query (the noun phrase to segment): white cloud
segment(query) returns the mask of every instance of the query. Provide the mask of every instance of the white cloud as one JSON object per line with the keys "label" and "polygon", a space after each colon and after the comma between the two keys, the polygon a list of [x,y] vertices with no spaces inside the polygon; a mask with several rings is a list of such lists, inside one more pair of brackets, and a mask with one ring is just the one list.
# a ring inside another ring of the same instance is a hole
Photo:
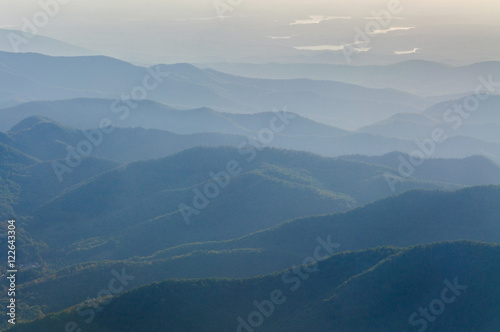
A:
{"label": "white cloud", "polygon": [[336,20],[339,19],[351,19],[351,17],[343,16],[328,16],[316,15],[313,15],[309,16],[309,19],[297,20],[289,25],[295,25],[314,24],[318,24],[324,21]]}
{"label": "white cloud", "polygon": [[330,51],[339,51],[344,49],[346,45],[317,45],[315,46],[302,46],[294,47],[295,49],[300,50],[323,51],[327,50]]}
{"label": "white cloud", "polygon": [[177,21],[206,21],[215,20],[223,18],[230,18],[230,16],[213,16],[211,17],[207,17],[189,18],[181,18],[175,20]]}
{"label": "white cloud", "polygon": [[[345,47],[360,44],[364,44],[359,42],[357,43],[346,44],[336,45],[327,45],[305,46],[301,46],[293,47],[298,50],[320,51],[340,51],[344,49]],[[372,48],[370,47],[355,47],[354,50],[358,52],[367,52]]]}
{"label": "white cloud", "polygon": [[389,32],[398,31],[405,31],[410,30],[416,28],[414,27],[391,27],[391,28],[383,30],[375,30],[374,29],[373,34],[385,34]]}
{"label": "white cloud", "polygon": [[421,49],[419,48],[414,48],[413,50],[405,51],[394,51],[394,54],[399,55],[407,55],[416,53]]}
{"label": "white cloud", "polygon": [[[385,20],[388,18],[384,17],[366,17],[363,19],[370,20]],[[401,17],[391,17],[391,19],[400,20],[405,20],[405,18]]]}

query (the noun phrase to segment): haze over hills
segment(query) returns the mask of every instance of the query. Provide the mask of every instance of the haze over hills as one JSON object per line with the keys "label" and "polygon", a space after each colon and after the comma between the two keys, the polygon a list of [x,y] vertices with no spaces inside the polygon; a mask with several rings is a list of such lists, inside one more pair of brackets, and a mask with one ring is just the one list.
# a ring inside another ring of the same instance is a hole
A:
{"label": "haze over hills", "polygon": [[[207,107],[239,113],[249,113],[266,112],[286,106],[289,111],[336,126],[349,129],[357,128],[400,112],[416,112],[426,106],[430,106],[431,102],[423,98],[391,89],[370,89],[348,84],[329,81],[315,81],[302,79],[290,80],[267,80],[246,78],[225,74],[211,70],[203,70],[187,64],[161,65],[149,68],[138,67],[116,59],[99,56],[89,57],[52,57],[30,53],[23,54],[0,52],[0,61],[6,82],[17,82],[17,88],[13,87],[4,91],[3,101],[16,100],[47,100],[66,99],[82,97],[119,99],[126,95],[137,96],[169,104],[175,107],[181,106],[190,108]],[[146,91],[144,84],[149,87]]]}
{"label": "haze over hills", "polygon": [[[86,249],[93,255],[105,251],[112,257],[125,258],[135,254],[146,255],[166,247],[192,242],[229,239],[274,226],[281,222],[295,217],[345,211],[355,206],[393,194],[384,176],[388,169],[364,163],[319,157],[304,153],[266,149],[257,153],[252,160],[252,154],[241,154],[232,148],[203,149],[197,148],[155,161],[135,163],[101,175],[69,191],[40,207],[35,213],[36,217],[27,227],[36,233],[36,237],[55,249],[75,245],[82,248],[66,255],[66,259],[71,259],[73,254],[81,255],[86,246],[85,242],[95,237],[96,243]],[[398,192],[414,188],[458,188],[456,185],[420,181],[411,178],[402,180]],[[239,172],[230,178],[225,175],[228,162],[234,163]],[[216,178],[220,178],[216,197],[208,191],[207,183],[215,183]],[[148,238],[147,242],[137,246],[128,244],[134,237]],[[280,197],[280,201],[290,203],[276,205],[273,197]],[[109,242],[108,235],[121,240]],[[91,201],[82,197],[95,197]],[[81,203],[73,206],[72,201]]]}
{"label": "haze over hills", "polygon": [[[254,114],[240,114],[222,113],[209,108],[189,109],[176,109],[157,102],[146,100],[138,103],[137,108],[128,110],[113,108],[114,101],[110,99],[72,99],[59,101],[32,102],[0,110],[1,125],[0,130],[7,131],[26,118],[33,116],[40,116],[49,118],[68,126],[80,129],[93,129],[101,127],[102,119],[109,119],[112,125],[116,127],[138,127],[164,130],[180,134],[208,133],[212,132],[241,135],[257,132],[262,129],[270,126],[270,121],[274,115],[271,109],[265,112]],[[309,136],[313,135],[326,136],[340,136],[349,132],[310,120],[292,113],[285,126],[280,132],[292,136]],[[275,108],[275,112],[283,112],[288,110]],[[278,129],[282,127],[281,123],[277,125]]]}
{"label": "haze over hills", "polygon": [[[8,109],[0,110],[0,119],[4,119],[5,127],[15,127],[19,118],[23,129],[18,133],[0,134],[0,141],[9,144],[43,159],[58,159],[66,157],[68,147],[73,148],[81,141],[101,140],[96,132],[97,127],[103,137],[102,144],[95,145],[91,152],[97,156],[123,162],[127,162],[160,157],[197,145],[214,146],[228,145],[238,147],[249,143],[257,147],[268,146],[309,152],[332,157],[352,154],[381,155],[396,151],[409,154],[416,150],[423,150],[424,157],[461,158],[477,155],[483,155],[493,159],[500,154],[500,143],[492,143],[469,137],[452,135],[438,143],[429,143],[432,132],[426,137],[422,137],[416,142],[412,139],[402,139],[385,135],[351,132],[319,123],[283,110],[256,114],[238,114],[222,113],[206,108],[190,110],[177,110],[154,102],[144,101],[137,110],[130,110],[124,120],[120,120],[120,114],[114,113],[109,107],[110,101],[105,99],[77,99],[65,101],[25,103]],[[82,132],[53,123],[47,118],[38,125],[34,119],[22,120],[35,115],[54,119],[63,124],[84,129],[91,129],[91,140]],[[129,127],[122,129],[104,129],[108,126]],[[118,143],[124,148],[124,153],[116,149]],[[28,146],[23,148],[23,140],[27,140]],[[143,128],[156,128],[161,130],[147,130]],[[32,126],[33,130],[24,130]],[[78,115],[79,122],[73,115]],[[36,143],[29,147],[31,141]],[[112,130],[111,134],[103,133]]]}
{"label": "haze over hills", "polygon": [[[118,165],[101,159],[88,158],[81,167],[86,171],[58,185],[40,182],[50,170],[48,163],[38,161],[6,146],[6,160],[12,160],[5,164],[7,172],[21,161],[27,165],[19,168],[19,175],[11,175],[6,179],[17,187],[13,200],[17,213],[30,213],[24,227],[31,237],[21,241],[33,244],[20,259],[26,264],[38,264],[38,260],[55,263],[61,267],[71,263],[109,259],[122,259],[136,255],[153,256],[135,262],[88,264],[78,268],[79,273],[71,272],[72,277],[68,280],[64,271],[58,272],[58,276],[45,278],[36,268],[24,281],[41,279],[27,286],[31,299],[22,306],[24,317],[38,318],[40,314],[59,310],[83,300],[79,282],[72,282],[71,278],[102,278],[106,270],[123,266],[133,271],[148,271],[148,278],[139,278],[133,285],[142,285],[165,278],[225,276],[240,277],[272,272],[298,261],[315,240],[310,235],[328,233],[332,224],[324,223],[328,230],[319,230],[317,221],[303,229],[285,235],[275,230],[287,229],[289,224],[303,225],[302,219],[283,224],[278,228],[230,241],[188,245],[181,244],[202,241],[211,241],[222,235],[229,239],[278,224],[282,221],[299,216],[343,211],[381,195],[388,196],[390,192],[382,175],[387,169],[361,162],[316,157],[296,158],[301,154],[268,149],[261,151],[252,166],[239,176],[232,178],[227,192],[210,201],[210,207],[202,210],[201,219],[193,218],[184,235],[171,217],[167,209],[184,200],[189,204],[193,192],[184,196],[182,188],[189,188],[191,183],[203,183],[210,169],[219,169],[228,160],[237,156],[243,166],[243,156],[231,153],[231,149],[196,149],[162,160],[132,164],[124,168],[98,175]],[[41,303],[42,289],[50,290],[54,282],[65,289],[64,294],[73,294],[64,300],[56,298],[41,311],[35,308]],[[389,237],[379,243],[378,232],[367,230],[373,239],[361,239],[359,248],[350,240],[356,249],[367,248],[377,243],[381,245],[392,244],[395,239]],[[397,206],[405,210],[414,207],[422,212],[428,210],[415,204],[419,199],[410,198],[406,206],[401,200],[393,203],[380,202],[381,206]],[[181,171],[191,175],[186,178],[175,176],[162,183],[161,176],[147,181],[143,174],[175,174]],[[442,184],[410,180],[404,188],[442,188]],[[419,241],[451,240],[444,225],[443,232],[430,236],[423,234]],[[31,118],[15,127],[19,131],[45,119]],[[483,229],[488,241],[495,241],[495,231],[485,225]],[[378,214],[368,207],[367,216],[379,218],[387,212],[384,207]],[[476,198],[457,196],[462,205],[465,200],[475,206]],[[263,260],[269,263],[254,270],[251,263]],[[146,194],[144,202],[132,203],[138,198],[131,193]],[[220,215],[228,201],[231,205],[230,215]],[[272,197],[280,197],[284,210],[278,209]],[[250,201],[254,202],[258,210],[238,204]],[[192,268],[202,263],[208,265],[204,272]],[[94,233],[88,222],[99,224],[98,233]],[[395,211],[396,219],[388,218],[388,224],[398,221],[401,215]],[[261,236],[268,232],[279,237],[269,239]],[[395,243],[404,246],[413,244],[411,240]],[[222,220],[238,220],[236,224],[221,223]],[[434,220],[419,214],[418,220]],[[332,169],[331,173],[320,173],[320,169]],[[281,241],[285,238],[290,239],[290,247]],[[495,191],[487,195],[495,202]],[[421,199],[424,205],[436,200]],[[366,220],[369,218],[356,216],[353,220]],[[44,190],[45,203],[38,194]],[[373,179],[360,177],[372,173]],[[408,229],[405,233],[416,234],[415,230]],[[105,190],[104,187],[120,189],[116,191]],[[464,229],[464,234],[474,234],[470,230]],[[113,230],[114,219],[119,228]],[[186,228],[184,221],[178,220],[182,227]],[[353,180],[358,181],[359,186],[353,186]],[[237,262],[242,263],[241,268],[236,268]],[[75,206],[68,202],[81,202]],[[195,160],[204,160],[203,165]],[[97,197],[93,202],[88,197]],[[40,209],[32,208],[42,204]]]}
{"label": "haze over hills", "polygon": [[[65,300],[56,298],[43,310],[59,310],[83,300],[79,282],[70,281],[74,278],[101,280],[110,269],[125,267],[131,271],[147,271],[148,278],[140,278],[133,285],[141,285],[164,278],[229,276],[240,277],[272,272],[300,261],[311,249],[319,234],[330,234],[328,241],[342,243],[342,250],[359,250],[381,245],[409,246],[413,244],[467,238],[481,241],[498,242],[500,238],[494,222],[498,217],[497,205],[498,187],[480,187],[458,192],[412,192],[393,198],[389,198],[348,213],[316,218],[303,218],[284,223],[276,227],[237,239],[213,243],[214,236],[238,237],[238,232],[250,233],[274,225],[268,222],[277,217],[273,224],[298,216],[346,210],[358,201],[363,202],[373,199],[366,195],[381,195],[375,191],[390,193],[381,173],[388,170],[367,163],[317,157],[297,158],[297,153],[263,149],[247,171],[231,180],[228,190],[210,202],[210,206],[201,211],[199,222],[195,215],[188,226],[181,220],[177,220],[187,232],[183,234],[169,215],[168,208],[177,209],[175,199],[183,201],[182,191],[170,188],[189,188],[191,183],[203,183],[210,169],[219,169],[225,162],[239,156],[226,149],[196,149],[158,161],[138,163],[94,177],[73,189],[65,187],[59,189],[62,194],[33,213],[37,217],[27,223],[25,227],[39,248],[38,253],[47,262],[55,258],[62,267],[72,262],[127,258],[138,254],[149,257],[128,262],[86,264],[68,276],[70,270],[58,272],[55,280],[50,277],[25,286],[33,302],[26,302],[26,317],[39,317],[34,310],[44,291],[56,285],[67,288],[64,294],[73,294]],[[19,183],[21,196],[26,189],[31,194],[36,193],[37,174],[44,175],[38,171],[30,172],[32,177]],[[253,201],[258,208],[249,210],[230,197],[237,197],[242,202]],[[440,185],[415,181],[406,187],[435,187]],[[225,202],[231,202],[231,215],[221,216]],[[279,197],[287,209],[279,210],[271,197]],[[251,263],[263,260],[269,263],[254,270]],[[88,222],[99,223],[99,232],[94,234]],[[160,175],[147,181],[143,174],[156,174]],[[137,204],[137,195],[145,195],[145,202]],[[192,269],[202,263],[208,265],[205,270]],[[238,221],[235,228],[221,220]],[[187,178],[174,175],[181,171],[191,175]],[[332,169],[330,174],[318,173],[319,169]],[[436,207],[449,207],[449,211],[440,209],[440,214],[436,215]],[[117,230],[113,231],[113,219],[119,221]],[[456,164],[460,167],[461,161],[449,161],[450,165]],[[185,195],[187,205],[192,197],[192,191],[190,195]],[[372,173],[373,180],[361,178]],[[210,241],[205,243],[185,245],[197,241]],[[48,167],[40,164],[27,169]],[[82,197],[97,197],[93,202]],[[75,206],[64,202],[81,202]],[[120,189],[112,192],[103,187]],[[360,184],[353,187],[354,178]],[[301,205],[295,211],[289,207]],[[242,262],[241,267],[235,267],[236,262]],[[256,219],[267,223],[255,224]],[[384,220],[383,230],[379,220]],[[203,165],[195,160],[204,160]]]}
{"label": "haze over hills", "polygon": [[104,1],[5,1],[0,6],[0,242],[5,261],[0,266],[1,331],[52,332],[256,332],[260,331],[325,332],[500,332],[500,129],[500,39],[497,0],[457,1],[318,0]]}
{"label": "haze over hills", "polygon": [[490,75],[496,83],[500,80],[500,62],[482,62],[464,66],[452,66],[429,61],[415,60],[409,60],[387,65],[374,65],[354,66],[334,64],[308,64],[292,63],[288,64],[272,63],[261,64],[243,63],[226,63],[200,64],[201,67],[210,68],[235,75],[250,77],[273,79],[283,79],[306,78],[317,80],[332,80],[372,88],[391,88],[422,96],[434,96],[449,99],[453,95],[473,93],[480,82],[479,78],[482,77],[487,80]]}
{"label": "haze over hills", "polygon": [[[245,141],[245,137],[235,135],[211,133],[184,135],[175,134],[170,132],[153,129],[135,128],[104,128],[88,130],[79,130],[67,127],[48,119],[37,116],[33,116],[22,121],[5,134],[0,133],[0,141],[28,154],[32,155],[41,160],[48,161],[64,159],[69,155],[75,158],[85,157],[90,155],[116,161],[122,163],[159,158],[179,152],[185,149],[200,146],[236,146],[240,143]],[[82,147],[82,141],[87,145]]]}
{"label": "haze over hills", "polygon": [[23,31],[8,29],[0,29],[0,51],[8,52],[37,53],[54,56],[82,56],[95,54],[95,52],[52,38],[40,35],[34,35],[31,33]]}
{"label": "haze over hills", "polygon": [[[482,156],[474,156],[462,159],[443,159],[435,158],[427,159],[423,164],[413,168],[412,176],[422,180],[433,181],[437,181],[467,185],[475,185],[500,184],[500,166],[492,160]],[[341,157],[350,160],[364,161],[371,164],[382,165],[394,169],[398,169],[401,165],[403,160],[410,160],[410,156],[402,153],[394,152],[381,156],[373,156],[353,155]]]}
{"label": "haze over hills", "polygon": [[466,97],[455,100],[450,100],[439,103],[430,107],[423,112],[418,114],[396,114],[387,119],[360,129],[361,132],[369,133],[389,137],[395,137],[405,139],[420,139],[431,136],[433,131],[437,129],[444,130],[447,136],[451,137],[456,136],[466,136],[489,142],[500,143],[500,117],[497,110],[500,106],[500,96],[483,96],[484,100],[479,100],[474,94]]}
{"label": "haze over hills", "polygon": [[[20,176],[11,179],[17,183],[24,183],[25,187],[21,193],[19,207],[25,210],[30,210],[56,196],[66,189],[96,175],[116,167],[121,163],[161,157],[173,154],[187,148],[203,145],[240,147],[240,152],[250,157],[260,154],[257,146],[244,148],[240,144],[249,142],[245,137],[219,134],[204,134],[178,135],[164,131],[136,128],[115,128],[113,133],[97,135],[95,131],[88,133],[62,126],[47,119],[34,116],[26,119],[15,126],[8,133],[0,135],[0,141],[7,149],[5,153],[17,151],[18,156],[24,155],[37,165],[26,170],[35,176]],[[439,161],[427,160],[424,166],[418,167],[414,175],[415,179],[399,179],[398,190],[414,188],[412,182],[418,179],[422,181],[435,181],[466,185],[495,184],[498,176],[498,166],[482,157],[463,161]],[[289,131],[285,130],[284,134],[293,135],[294,131],[298,135],[295,140],[289,136],[277,137],[273,145],[283,146],[300,150],[301,146],[296,146],[292,142],[317,141],[344,141],[343,150],[351,137],[359,141],[359,146],[370,149],[370,144],[362,142],[378,143],[367,136],[363,141],[352,135],[336,138],[328,138],[299,136],[307,131],[296,131],[291,125]],[[393,158],[386,161],[373,157],[342,157],[390,167],[379,173],[380,187],[389,188],[384,177],[387,172],[397,177],[401,159],[395,153]],[[92,145],[91,158],[86,158],[78,152],[82,141],[98,143]],[[311,131],[337,134],[337,130],[311,122]],[[76,167],[64,168],[69,161],[74,162],[72,158],[83,158],[81,164]],[[248,127],[252,127],[252,121],[247,117],[255,117],[256,124],[261,120],[256,116],[247,116],[239,115],[235,117],[244,117]],[[303,123],[302,129],[307,130],[307,121],[298,121]],[[43,177],[44,189],[38,184]],[[40,190],[45,190],[45,195],[39,197]],[[44,162],[39,164],[31,155]],[[7,162],[10,157],[6,154],[4,157]],[[402,156],[405,160],[409,160],[409,156]],[[58,165],[59,173],[53,166]],[[212,170],[206,169],[206,175]],[[358,151],[354,147],[350,151]],[[253,164],[249,170],[255,169]],[[371,197],[368,191],[366,197]],[[449,173],[450,168],[455,171]],[[244,158],[238,153],[239,158]]]}

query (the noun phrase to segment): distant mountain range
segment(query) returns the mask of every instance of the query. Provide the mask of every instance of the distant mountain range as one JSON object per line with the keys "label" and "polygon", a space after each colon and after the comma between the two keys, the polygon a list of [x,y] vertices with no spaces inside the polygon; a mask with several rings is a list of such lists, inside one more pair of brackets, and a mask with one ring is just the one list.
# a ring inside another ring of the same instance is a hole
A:
{"label": "distant mountain range", "polygon": [[[482,156],[474,156],[462,159],[446,159],[432,158],[425,161],[422,165],[415,167],[412,176],[419,179],[429,181],[437,181],[467,185],[475,185],[500,184],[500,166],[493,161]],[[402,163],[401,160],[410,160],[410,156],[403,153],[393,152],[388,154],[380,156],[367,156],[359,155],[343,156],[342,158],[350,160],[363,161],[372,164],[385,166],[394,169],[398,169]]]}
{"label": "distant mountain range", "polygon": [[34,35],[30,33],[22,31],[9,29],[0,29],[0,51],[9,52],[20,52],[24,53],[31,52],[54,56],[84,56],[96,53],[90,50],[80,47],[55,39],[40,35]]}
{"label": "distant mountain range", "polygon": [[194,108],[209,107],[234,113],[252,113],[269,112],[276,108],[281,109],[285,106],[291,112],[338,127],[352,129],[369,124],[400,112],[415,112],[431,105],[432,101],[410,94],[391,89],[370,89],[350,84],[328,81],[315,81],[303,79],[285,80],[270,80],[246,78],[225,74],[212,70],[203,70],[188,64],[160,65],[149,68],[140,67],[115,59],[101,56],[79,57],[52,57],[31,53],[14,53],[0,52],[0,83],[2,95],[0,102],[6,103],[18,100],[30,101],[41,100],[55,100],[75,98],[100,98],[119,99],[114,107],[133,107],[119,100],[134,97],[138,99],[146,98],[177,107]]}
{"label": "distant mountain range", "polygon": [[[198,110],[195,114],[206,114],[206,125],[212,115],[211,127],[224,132],[238,132],[249,136],[213,133],[181,135],[155,129],[129,128],[114,128],[112,133],[108,134],[99,130],[83,131],[69,128],[39,116],[29,117],[19,123],[6,133],[0,133],[0,141],[4,150],[4,164],[7,169],[17,167],[15,172],[10,173],[16,183],[24,183],[24,189],[20,193],[18,206],[26,212],[55,197],[71,186],[125,163],[165,157],[196,146],[214,147],[233,146],[232,152],[243,165],[246,158],[254,158],[264,146],[252,145],[249,137],[258,136],[254,129],[269,122],[274,114],[238,115],[218,116],[216,112],[208,110]],[[376,172],[380,188],[387,187],[379,193],[389,194],[386,174],[399,178],[397,191],[413,188],[424,188],[442,188],[447,183],[452,186],[467,185],[498,184],[500,169],[497,164],[483,157],[475,157],[462,160],[450,160],[428,159],[409,176],[401,176],[401,164],[412,159],[407,155],[398,152],[379,157],[370,157],[359,155],[342,156],[343,159],[383,166]],[[370,149],[385,140],[384,152],[391,150],[391,140],[360,134],[347,134],[340,130],[319,124],[296,116],[295,122],[285,129],[270,145],[298,150],[307,149],[325,154],[340,155],[345,152],[369,153]],[[175,117],[170,116],[171,121],[158,121],[160,127],[163,122],[170,128],[196,116],[172,110],[173,115],[177,112],[188,117],[175,122]],[[370,191],[355,199],[360,203],[379,198],[379,194],[372,196]],[[353,182],[351,189],[346,185],[342,191],[352,196]],[[207,169],[198,181],[203,182],[211,170]],[[329,141],[340,150],[331,153],[332,147],[327,146]],[[322,144],[311,148],[306,145],[312,142],[318,142]],[[301,158],[310,158],[307,153],[294,154]],[[39,187],[39,180],[42,176],[44,188]],[[464,148],[456,138],[457,148]],[[406,148],[401,150],[408,150],[412,144],[406,142]],[[252,164],[249,172],[260,166]],[[213,150],[193,150],[205,153]],[[203,127],[203,121],[199,121],[199,126]],[[45,195],[38,195],[44,189]],[[234,159],[228,155],[225,159]],[[10,188],[10,192],[19,190]]]}
{"label": "distant mountain range", "polygon": [[[86,157],[88,148],[91,155],[116,161],[120,163],[159,158],[179,152],[185,149],[197,146],[236,146],[240,143],[245,141],[245,137],[236,135],[212,133],[182,135],[155,129],[131,128],[112,128],[104,132],[99,129],[95,129],[83,131],[64,126],[49,119],[37,116],[33,116],[22,121],[5,134],[0,133],[0,142],[8,145],[44,161],[48,161],[64,159],[73,151],[76,156]],[[82,141],[87,144],[85,148],[81,148]]]}
{"label": "distant mountain range", "polygon": [[396,114],[387,119],[360,129],[361,132],[390,137],[413,140],[431,137],[433,131],[437,129],[443,130],[448,137],[464,136],[473,138],[487,142],[500,143],[500,116],[498,110],[500,106],[500,96],[483,96],[487,99],[480,102],[475,95],[471,95],[464,98],[442,102],[435,105],[418,114]]}
{"label": "distant mountain range", "polygon": [[[88,140],[84,133],[64,126],[95,130],[104,124],[121,128],[110,134],[106,134],[101,144],[92,150],[93,155],[107,158],[122,162],[127,162],[161,157],[194,146],[238,146],[248,144],[256,146],[266,146],[303,151],[333,157],[351,154],[372,155],[381,155],[396,151],[409,154],[417,150],[425,149],[424,158],[461,158],[477,155],[482,155],[495,160],[500,154],[500,143],[494,143],[467,136],[451,135],[443,142],[430,144],[425,142],[431,139],[432,130],[426,135],[420,135],[417,143],[411,138],[386,137],[391,135],[391,131],[386,128],[380,131],[367,127],[360,132],[350,132],[323,124],[283,110],[254,114],[234,114],[218,112],[208,108],[185,110],[176,109],[151,101],[144,101],[123,120],[109,108],[113,101],[105,99],[75,99],[63,101],[31,102],[0,110],[1,127],[6,131],[12,128],[7,134],[0,133],[0,142],[8,144],[44,160],[63,158],[67,155],[66,146],[75,148],[81,140]],[[414,119],[421,118],[425,115],[412,114]],[[445,124],[433,128],[446,129]],[[116,148],[119,144],[125,153]],[[399,131],[399,124],[393,128]],[[59,124],[49,119],[55,119]],[[38,120],[41,115],[43,121]]]}
{"label": "distant mountain range", "polygon": [[[500,65],[491,61],[458,68],[419,60],[384,66],[277,65],[224,64],[205,69],[184,63],[143,67],[105,56],[87,56],[84,50],[43,37],[34,37],[22,52],[49,49],[57,56],[4,52],[6,31],[0,29],[0,221],[16,218],[16,326],[0,321],[1,331],[97,331],[145,331],[226,332],[282,331],[499,332],[500,292],[495,282],[500,276],[500,122],[499,109]],[[0,222],[0,246],[13,245],[7,222]],[[236,76],[217,69],[248,74],[255,77]],[[0,277],[7,275],[7,264],[0,264]],[[0,292],[7,295],[10,284],[1,283]],[[10,300],[2,295],[0,305],[6,309]]]}
{"label": "distant mountain range", "polygon": [[289,64],[271,63],[263,64],[241,63],[222,63],[200,64],[200,67],[210,68],[235,75],[260,78],[275,79],[284,79],[305,78],[317,80],[332,80],[372,88],[391,88],[423,96],[434,96],[436,101],[449,99],[474,92],[477,85],[481,83],[478,79],[482,76],[486,80],[490,75],[496,83],[500,81],[500,62],[484,62],[463,66],[452,66],[428,61],[416,60],[410,60],[388,65],[376,65],[354,66],[349,65],[294,63]]}
{"label": "distant mountain range", "polygon": [[[0,130],[7,131],[28,117],[35,116],[46,117],[65,125],[80,129],[92,129],[99,128],[102,119],[109,119],[111,124],[115,127],[140,127],[146,129],[159,129],[181,134],[212,133],[219,133],[241,135],[255,135],[262,129],[269,128],[271,119],[275,116],[272,109],[265,112],[253,114],[235,114],[219,112],[209,108],[189,109],[176,109],[163,104],[148,100],[140,103],[136,109],[130,109],[126,117],[122,119],[123,112],[113,112],[113,100],[107,99],[73,99],[58,101],[31,102],[0,110],[0,117],[1,121]],[[350,132],[313,121],[288,111],[291,115],[285,123],[278,118],[274,126],[281,129],[277,134],[281,133],[293,136],[325,136],[332,137],[345,135]],[[276,109],[275,112],[284,113],[284,109]]]}

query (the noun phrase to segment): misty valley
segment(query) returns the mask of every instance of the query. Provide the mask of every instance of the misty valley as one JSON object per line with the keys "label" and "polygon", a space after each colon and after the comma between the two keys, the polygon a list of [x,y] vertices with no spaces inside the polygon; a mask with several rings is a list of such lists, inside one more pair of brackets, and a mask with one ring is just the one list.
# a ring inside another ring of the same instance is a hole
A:
{"label": "misty valley", "polygon": [[[476,12],[473,5],[451,4],[445,15],[435,2],[380,1],[370,4],[365,1],[265,3],[217,0],[215,4],[147,1],[143,4],[46,0],[28,17],[22,3],[0,5],[12,18],[0,17],[0,70],[0,250],[0,305],[3,309],[0,331],[17,332],[358,332],[496,332],[500,331],[500,55],[495,48],[496,40],[481,29],[497,29],[488,12],[462,20],[459,13]],[[498,11],[498,4],[487,4],[490,12]],[[105,10],[112,10],[115,16],[103,19]]]}

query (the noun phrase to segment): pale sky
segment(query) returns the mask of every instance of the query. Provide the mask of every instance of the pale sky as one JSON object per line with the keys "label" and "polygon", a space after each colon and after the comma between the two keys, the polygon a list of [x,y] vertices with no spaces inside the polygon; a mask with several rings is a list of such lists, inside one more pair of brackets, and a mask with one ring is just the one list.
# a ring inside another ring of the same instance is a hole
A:
{"label": "pale sky", "polygon": [[[392,0],[309,0],[305,1],[281,0],[196,0],[170,1],[148,0],[139,1],[124,0],[60,0],[61,4],[58,12],[39,30],[39,34],[57,39],[101,53],[140,63],[175,62],[260,61],[299,61],[320,55],[322,47],[335,56],[335,51],[354,41],[356,27],[363,30],[373,14],[387,9]],[[389,25],[367,44],[355,44],[368,62],[385,61],[395,54],[418,57],[439,61],[446,61],[462,52],[457,61],[466,63],[487,60],[500,60],[500,0],[400,0],[401,12],[392,18]],[[23,26],[23,19],[33,20],[33,16],[42,10],[40,3],[52,3],[57,0],[0,0],[0,28],[21,30]],[[328,61],[327,53],[323,59],[310,61]],[[226,11],[216,10],[217,5]]]}

